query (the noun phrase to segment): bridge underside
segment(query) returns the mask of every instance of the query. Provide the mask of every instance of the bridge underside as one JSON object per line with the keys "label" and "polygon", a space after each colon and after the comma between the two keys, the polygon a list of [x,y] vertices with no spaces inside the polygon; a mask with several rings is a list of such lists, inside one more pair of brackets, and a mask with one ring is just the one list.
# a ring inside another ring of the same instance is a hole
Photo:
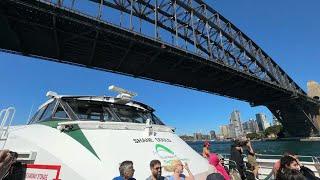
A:
{"label": "bridge underside", "polygon": [[[140,35],[102,22],[41,3],[25,1],[25,4],[17,3],[7,0],[1,0],[0,5],[0,48],[7,51],[54,61],[123,74],[184,87],[246,101],[254,105],[265,105],[277,116],[291,135],[296,136],[307,136],[319,133],[319,125],[310,121],[307,114],[319,115],[319,106],[305,96],[293,93],[274,84],[268,83],[259,79],[216,62],[209,61],[198,56]],[[318,109],[312,109],[316,104]]]}

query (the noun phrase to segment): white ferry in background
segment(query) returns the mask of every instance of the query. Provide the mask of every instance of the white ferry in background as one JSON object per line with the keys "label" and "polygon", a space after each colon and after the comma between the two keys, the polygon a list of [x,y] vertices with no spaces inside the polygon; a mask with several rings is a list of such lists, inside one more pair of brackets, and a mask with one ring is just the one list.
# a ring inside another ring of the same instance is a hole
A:
{"label": "white ferry in background", "polygon": [[[160,160],[163,166],[169,165],[173,159],[179,159],[189,164],[190,168],[196,179],[205,179],[209,166],[207,160],[203,158],[181,139],[177,136],[172,128],[165,125],[154,113],[154,109],[142,103],[132,100],[136,94],[114,86],[108,88],[119,93],[116,97],[98,96],[80,96],[60,95],[51,91],[47,93],[49,100],[40,106],[35,114],[27,125],[10,126],[14,113],[14,108],[9,108],[1,112],[2,122],[0,131],[1,139],[0,144],[3,148],[18,152],[18,161],[26,163],[26,179],[33,179],[39,177],[49,179],[76,180],[102,180],[111,179],[119,175],[119,163],[126,160],[133,161],[135,170],[134,177],[138,180],[146,179],[150,174],[149,162],[154,159]],[[170,175],[172,172],[166,172],[163,168],[163,175]]]}

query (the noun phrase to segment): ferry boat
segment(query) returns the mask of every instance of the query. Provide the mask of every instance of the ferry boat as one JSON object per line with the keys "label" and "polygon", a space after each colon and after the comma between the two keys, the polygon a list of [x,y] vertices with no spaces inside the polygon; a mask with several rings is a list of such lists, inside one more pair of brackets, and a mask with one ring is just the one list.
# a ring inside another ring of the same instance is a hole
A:
{"label": "ferry boat", "polygon": [[[118,93],[117,97],[105,96],[83,96],[61,95],[51,91],[47,93],[48,100],[40,106],[27,125],[10,126],[15,114],[15,108],[4,109],[0,113],[0,121],[2,118],[0,129],[0,143],[1,147],[18,153],[18,161],[25,164],[25,179],[29,180],[33,179],[76,180],[100,180],[112,179],[119,175],[119,164],[127,159],[133,161],[135,171],[134,176],[137,180],[143,180],[150,176],[149,164],[152,159],[159,159],[164,167],[169,165],[173,159],[179,159],[183,162],[187,163],[196,180],[205,180],[207,175],[212,171],[208,161],[177,136],[173,128],[166,125],[154,114],[155,110],[149,106],[133,100],[137,94],[115,86],[110,86],[109,89]],[[272,172],[272,165],[281,157],[276,155],[258,155],[257,161],[260,166],[259,179],[273,179]],[[319,158],[309,156],[310,161],[301,161],[319,176],[319,171],[316,167],[319,162]],[[163,169],[162,174],[166,176],[173,174]],[[228,159],[228,155],[224,155],[228,165],[232,163]]]}
{"label": "ferry boat", "polygon": [[[165,125],[154,113],[155,109],[132,99],[137,94],[115,86],[110,86],[109,89],[118,92],[117,97],[99,96],[82,96],[60,95],[51,91],[47,93],[48,100],[40,106],[27,125],[11,126],[15,110],[10,108],[1,111],[2,122],[0,129],[1,138],[0,143],[1,147],[18,153],[18,161],[25,163],[26,167],[25,179],[37,179],[42,178],[47,179],[76,180],[102,180],[111,179],[119,175],[119,164],[127,159],[133,161],[135,171],[133,176],[138,180],[145,179],[151,175],[149,164],[151,160],[156,159],[160,160],[163,166],[169,165],[173,159],[179,159],[184,163],[188,163],[191,171],[196,179],[204,179],[208,175],[209,163],[174,133],[174,129]],[[163,176],[173,174],[163,169]]]}

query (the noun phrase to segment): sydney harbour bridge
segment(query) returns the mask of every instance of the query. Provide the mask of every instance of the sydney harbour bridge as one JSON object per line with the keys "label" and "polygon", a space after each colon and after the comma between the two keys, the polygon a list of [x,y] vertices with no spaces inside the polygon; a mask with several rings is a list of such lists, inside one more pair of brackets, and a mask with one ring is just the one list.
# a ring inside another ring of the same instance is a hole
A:
{"label": "sydney harbour bridge", "polygon": [[290,135],[302,137],[320,135],[320,102],[308,96],[284,71],[276,62],[253,41],[219,13],[202,0],[0,0],[0,47],[1,51],[35,57],[42,59],[102,70],[165,83],[232,98],[248,102],[253,106],[264,105],[276,116]]}

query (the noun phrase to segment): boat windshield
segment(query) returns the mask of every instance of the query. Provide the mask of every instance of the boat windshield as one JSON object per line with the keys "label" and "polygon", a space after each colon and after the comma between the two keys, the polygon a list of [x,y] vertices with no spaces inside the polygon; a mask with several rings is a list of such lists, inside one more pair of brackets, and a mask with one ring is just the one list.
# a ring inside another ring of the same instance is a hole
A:
{"label": "boat windshield", "polygon": [[152,124],[164,125],[159,118],[154,115],[151,111],[145,110],[135,107],[126,105],[116,104],[109,103],[100,101],[80,100],[72,99],[66,99],[67,104],[68,104],[79,119],[85,121],[85,120],[90,121],[94,120],[99,121],[110,121],[123,122],[142,123],[146,123],[147,119],[150,119]]}

